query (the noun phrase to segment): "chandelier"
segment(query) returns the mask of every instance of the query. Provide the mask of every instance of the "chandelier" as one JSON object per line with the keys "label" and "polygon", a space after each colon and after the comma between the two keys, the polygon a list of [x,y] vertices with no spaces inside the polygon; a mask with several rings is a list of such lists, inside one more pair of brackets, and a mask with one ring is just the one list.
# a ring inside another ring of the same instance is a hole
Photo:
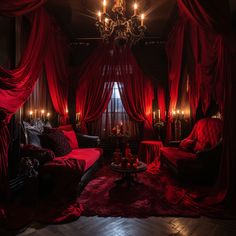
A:
{"label": "chandelier", "polygon": [[123,45],[127,43],[131,45],[136,43],[144,37],[144,33],[147,27],[144,25],[144,14],[138,14],[138,5],[136,1],[134,1],[133,10],[133,15],[128,19],[125,14],[126,10],[125,11],[126,5],[125,0],[114,0],[114,4],[110,15],[107,11],[107,1],[103,0],[102,2],[103,12],[99,11],[97,15],[97,20],[96,25],[100,32],[100,34],[104,41],[113,41],[119,45]]}

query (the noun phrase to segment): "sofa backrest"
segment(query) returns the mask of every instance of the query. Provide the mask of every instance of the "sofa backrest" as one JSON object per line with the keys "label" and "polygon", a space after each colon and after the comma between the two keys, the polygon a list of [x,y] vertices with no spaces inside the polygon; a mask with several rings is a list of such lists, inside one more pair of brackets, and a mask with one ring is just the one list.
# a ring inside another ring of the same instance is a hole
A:
{"label": "sofa backrest", "polygon": [[205,118],[200,120],[195,124],[195,125],[189,137],[190,138],[196,141],[196,143],[194,149],[196,151],[201,151],[205,149],[208,149],[215,146],[217,144],[218,144],[222,137],[223,121],[217,118]]}

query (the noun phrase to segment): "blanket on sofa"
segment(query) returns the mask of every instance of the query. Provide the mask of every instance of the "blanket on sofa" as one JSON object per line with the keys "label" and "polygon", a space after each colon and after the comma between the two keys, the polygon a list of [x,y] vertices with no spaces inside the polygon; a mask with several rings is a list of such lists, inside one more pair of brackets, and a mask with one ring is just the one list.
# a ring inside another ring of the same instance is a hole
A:
{"label": "blanket on sofa", "polygon": [[20,196],[12,202],[9,203],[4,210],[4,218],[1,223],[6,228],[20,228],[34,221],[45,223],[57,223],[69,221],[76,219],[81,215],[81,207],[76,197],[77,188],[85,167],[85,161],[71,158],[70,159],[56,158],[54,160],[47,163],[41,168],[42,179],[33,178],[29,179],[27,184],[24,190]]}

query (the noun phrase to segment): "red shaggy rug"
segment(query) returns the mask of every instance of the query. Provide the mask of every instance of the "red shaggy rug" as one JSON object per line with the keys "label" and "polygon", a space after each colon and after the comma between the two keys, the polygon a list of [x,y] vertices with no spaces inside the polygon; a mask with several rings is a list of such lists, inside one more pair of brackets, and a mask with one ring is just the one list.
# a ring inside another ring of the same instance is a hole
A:
{"label": "red shaggy rug", "polygon": [[96,176],[86,187],[82,193],[79,200],[84,209],[82,215],[89,216],[97,215],[100,216],[111,216],[134,217],[163,216],[187,216],[196,217],[202,214],[199,209],[194,207],[190,202],[187,196],[189,192],[193,193],[193,186],[192,189],[180,184],[174,177],[170,176],[168,170],[163,170],[157,174],[153,174],[146,172],[137,174],[139,183],[132,185],[129,189],[126,184],[121,185],[117,185],[114,181],[120,177],[119,174],[113,172],[109,167],[106,166],[97,172]]}

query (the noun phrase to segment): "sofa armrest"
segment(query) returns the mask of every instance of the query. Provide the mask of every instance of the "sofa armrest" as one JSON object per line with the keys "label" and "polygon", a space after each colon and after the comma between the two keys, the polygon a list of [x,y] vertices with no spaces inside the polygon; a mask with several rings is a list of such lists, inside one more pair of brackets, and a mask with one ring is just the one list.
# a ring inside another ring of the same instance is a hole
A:
{"label": "sofa armrest", "polygon": [[77,138],[78,142],[80,148],[91,148],[98,147],[100,143],[100,140],[99,136],[95,136],[87,135],[79,133],[76,133]]}

